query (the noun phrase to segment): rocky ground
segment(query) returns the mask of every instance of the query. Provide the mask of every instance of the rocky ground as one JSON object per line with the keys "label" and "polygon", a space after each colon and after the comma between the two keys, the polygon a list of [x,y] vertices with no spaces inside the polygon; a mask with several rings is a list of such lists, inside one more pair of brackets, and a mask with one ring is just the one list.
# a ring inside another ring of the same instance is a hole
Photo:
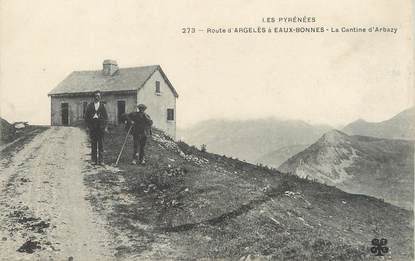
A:
{"label": "rocky ground", "polygon": [[101,221],[99,216],[92,211],[92,207],[85,198],[88,192],[83,182],[84,174],[86,167],[86,134],[78,128],[51,128],[35,136],[30,142],[21,144],[21,147],[2,152],[0,183],[1,187],[0,202],[0,255],[2,260],[66,260],[71,257],[77,260],[108,260],[112,255],[105,228],[105,221]]}

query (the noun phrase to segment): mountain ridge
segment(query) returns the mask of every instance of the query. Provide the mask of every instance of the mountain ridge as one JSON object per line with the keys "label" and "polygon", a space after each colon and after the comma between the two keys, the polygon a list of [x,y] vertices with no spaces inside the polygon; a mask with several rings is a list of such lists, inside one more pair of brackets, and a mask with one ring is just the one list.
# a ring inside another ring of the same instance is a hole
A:
{"label": "mountain ridge", "polygon": [[359,119],[345,126],[342,130],[346,133],[350,135],[359,135],[376,137],[380,138],[399,139],[406,139],[415,140],[415,107],[411,107],[386,120],[378,122],[369,122],[363,119]]}
{"label": "mountain ridge", "polygon": [[[253,163],[264,163],[257,160],[272,152],[285,147],[310,144],[317,140],[323,133],[332,128],[327,125],[312,125],[300,120],[281,120],[274,118],[263,118],[265,119],[239,120],[213,119],[201,122],[191,127],[184,130],[178,130],[178,137],[188,143],[198,147],[203,144],[207,145],[207,151],[215,153],[235,157]],[[295,150],[292,154],[288,154],[280,160],[283,161],[296,152]]]}
{"label": "mountain ridge", "polygon": [[277,168],[285,161],[291,156],[296,154],[307,148],[310,144],[295,144],[297,145],[286,146],[270,152],[262,156],[255,160],[257,163],[272,167]]}
{"label": "mountain ridge", "polygon": [[412,141],[405,140],[377,138],[359,135],[349,135],[336,129],[325,134],[316,142],[301,152],[295,155],[282,164],[278,169],[283,172],[289,172],[302,177],[308,177],[330,185],[334,185],[341,189],[351,193],[365,194],[379,198],[383,198],[387,201],[402,207],[412,208],[413,204],[413,151],[414,145]]}

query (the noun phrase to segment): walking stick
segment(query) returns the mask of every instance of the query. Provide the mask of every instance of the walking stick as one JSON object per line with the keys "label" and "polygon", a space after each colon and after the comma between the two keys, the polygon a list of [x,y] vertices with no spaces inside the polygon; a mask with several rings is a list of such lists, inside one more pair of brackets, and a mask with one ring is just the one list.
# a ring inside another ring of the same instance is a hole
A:
{"label": "walking stick", "polygon": [[131,125],[128,131],[123,144],[120,152],[118,156],[116,161],[115,166],[117,166],[122,153],[127,140],[129,134],[133,126],[134,125]]}

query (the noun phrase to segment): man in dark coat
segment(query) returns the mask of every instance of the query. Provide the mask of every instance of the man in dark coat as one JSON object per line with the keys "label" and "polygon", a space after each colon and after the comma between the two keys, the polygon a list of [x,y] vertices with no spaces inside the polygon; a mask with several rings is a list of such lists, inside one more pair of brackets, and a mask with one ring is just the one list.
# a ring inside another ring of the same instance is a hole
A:
{"label": "man in dark coat", "polygon": [[[147,138],[147,137],[151,136],[151,127],[153,123],[149,115],[145,113],[147,107],[143,104],[139,104],[137,107],[138,111],[127,114],[129,124],[132,124],[132,128],[131,132],[133,137],[134,144],[133,145],[133,159],[132,164],[137,164],[137,159],[139,164],[144,164],[144,150]],[[137,156],[138,153],[138,158]]]}
{"label": "man in dark coat", "polygon": [[103,142],[104,134],[107,130],[107,125],[108,117],[107,112],[104,105],[101,101],[101,91],[94,91],[94,101],[90,103],[87,107],[85,115],[85,119],[87,127],[89,130],[90,139],[91,143],[91,159],[94,164],[98,164],[103,165]]}

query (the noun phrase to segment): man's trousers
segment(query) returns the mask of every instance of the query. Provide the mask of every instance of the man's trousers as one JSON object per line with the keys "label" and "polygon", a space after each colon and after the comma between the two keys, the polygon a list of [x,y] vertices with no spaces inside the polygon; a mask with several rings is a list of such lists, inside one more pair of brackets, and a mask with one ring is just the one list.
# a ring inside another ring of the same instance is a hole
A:
{"label": "man's trousers", "polygon": [[91,129],[90,130],[91,152],[91,158],[93,162],[98,163],[102,163],[103,161],[103,144],[104,132],[99,128],[93,128]]}
{"label": "man's trousers", "polygon": [[[133,149],[134,156],[133,154],[133,159],[137,160],[138,157],[138,163],[142,163],[144,158],[144,147],[145,149],[146,141],[147,137],[144,135],[134,135],[133,138],[133,143],[134,151]],[[137,154],[138,152],[138,156],[137,158]]]}

